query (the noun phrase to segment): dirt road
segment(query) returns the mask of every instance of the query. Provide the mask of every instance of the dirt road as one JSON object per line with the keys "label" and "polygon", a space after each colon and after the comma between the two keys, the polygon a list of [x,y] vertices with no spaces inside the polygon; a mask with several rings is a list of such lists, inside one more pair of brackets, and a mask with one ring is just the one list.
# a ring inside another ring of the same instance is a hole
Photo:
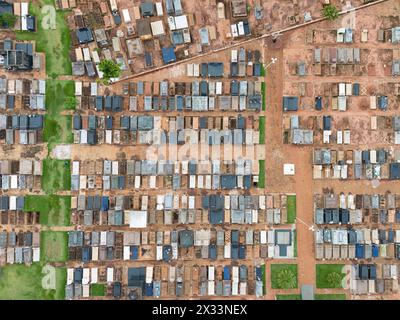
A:
{"label": "dirt road", "polygon": [[[292,146],[283,144],[282,133],[282,118],[283,114],[282,105],[284,69],[283,49],[271,49],[265,48],[265,63],[268,63],[273,58],[277,58],[277,62],[269,67],[266,72],[265,83],[266,81],[266,97],[267,107],[265,112],[266,120],[266,188],[268,192],[291,192],[296,193],[297,201],[297,216],[299,219],[296,224],[298,255],[299,259],[294,260],[298,265],[299,287],[304,284],[315,284],[315,262],[313,246],[313,232],[309,230],[308,225],[312,225],[313,221],[312,208],[312,178],[309,166],[311,162],[311,157],[309,148],[299,148]],[[295,179],[291,177],[283,175],[283,163],[291,163],[295,164]]]}

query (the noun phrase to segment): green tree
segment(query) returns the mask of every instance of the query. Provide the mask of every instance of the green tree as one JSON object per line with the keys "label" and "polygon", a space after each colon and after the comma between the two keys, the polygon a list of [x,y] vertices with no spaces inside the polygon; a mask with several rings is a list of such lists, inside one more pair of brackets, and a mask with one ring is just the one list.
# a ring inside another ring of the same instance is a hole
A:
{"label": "green tree", "polygon": [[296,276],[291,270],[285,269],[279,272],[277,276],[277,283],[279,287],[280,288],[285,289],[289,289],[296,288]]}
{"label": "green tree", "polygon": [[322,12],[323,16],[329,20],[332,21],[336,20],[339,16],[339,11],[334,5],[330,4],[324,6]]}
{"label": "green tree", "polygon": [[10,13],[3,13],[1,14],[0,15],[0,26],[8,27],[12,28],[15,25],[17,18],[16,16]]}
{"label": "green tree", "polygon": [[109,82],[110,78],[118,78],[120,75],[121,70],[120,65],[111,60],[102,60],[99,65],[99,70],[103,72],[103,77],[106,82]]}

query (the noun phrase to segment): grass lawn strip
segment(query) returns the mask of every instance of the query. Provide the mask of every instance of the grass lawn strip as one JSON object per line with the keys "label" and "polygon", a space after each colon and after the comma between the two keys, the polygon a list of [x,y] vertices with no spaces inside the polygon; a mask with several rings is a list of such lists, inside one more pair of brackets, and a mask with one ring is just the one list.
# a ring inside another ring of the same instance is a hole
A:
{"label": "grass lawn strip", "polygon": [[266,265],[264,264],[262,265],[261,266],[262,279],[263,287],[263,295],[266,295],[267,290],[265,289],[267,288],[266,285]]}
{"label": "grass lawn strip", "polygon": [[261,88],[262,104],[262,110],[265,111],[266,109],[266,86],[265,82],[262,82],[261,84]]}
{"label": "grass lawn strip", "polygon": [[266,73],[266,71],[265,67],[263,63],[261,63],[260,66],[260,75],[261,77],[265,77]]}
{"label": "grass lawn strip", "polygon": [[258,188],[265,188],[265,160],[259,160],[259,175]]}
{"label": "grass lawn strip", "polygon": [[288,195],[287,198],[287,223],[289,223],[290,224],[295,222],[296,214],[296,195]]}
{"label": "grass lawn strip", "polygon": [[259,119],[259,144],[265,144],[265,116],[260,116]]}

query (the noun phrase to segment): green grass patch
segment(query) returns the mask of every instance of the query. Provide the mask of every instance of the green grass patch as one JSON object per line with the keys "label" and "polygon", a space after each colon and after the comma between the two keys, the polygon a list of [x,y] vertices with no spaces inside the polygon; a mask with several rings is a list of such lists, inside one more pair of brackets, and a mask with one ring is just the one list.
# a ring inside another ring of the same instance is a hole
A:
{"label": "green grass patch", "polygon": [[68,80],[47,80],[46,83],[46,105],[48,105],[47,112],[53,114],[58,114],[65,110],[74,110],[75,108],[73,102],[75,99],[75,86],[74,81]]}
{"label": "green grass patch", "polygon": [[67,232],[45,231],[41,231],[41,262],[64,262],[68,260],[68,236]]}
{"label": "green grass patch", "polygon": [[259,160],[259,173],[258,188],[265,188],[265,160]]}
{"label": "green grass patch", "polygon": [[346,295],[344,294],[315,294],[315,300],[346,300]]}
{"label": "green grass patch", "polygon": [[105,291],[105,285],[103,284],[91,284],[90,287],[90,295],[93,296],[105,296],[106,292]]}
{"label": "green grass patch", "polygon": [[316,264],[316,288],[342,288],[342,280],[345,276],[345,273],[342,272],[344,264]]}
{"label": "green grass patch", "polygon": [[61,190],[71,190],[71,180],[70,175],[71,170],[70,166],[71,166],[70,160],[59,160],[47,158],[43,160],[43,173],[41,178],[42,188],[46,193],[51,194]]}
{"label": "green grass patch", "polygon": [[71,101],[76,101],[75,96],[75,86],[73,81],[49,80],[46,83],[46,104],[47,114],[45,115],[43,137],[44,141],[48,143],[48,148],[50,152],[56,144],[69,143],[73,143],[72,122],[72,115],[62,115],[61,112],[68,110],[73,110],[75,107]]}
{"label": "green grass patch", "polygon": [[66,270],[65,268],[56,268],[56,289],[43,289],[42,284],[42,280],[45,275],[42,271],[43,264],[39,263],[35,263],[30,266],[19,264],[7,265],[0,268],[0,300],[62,300],[65,298]]}
{"label": "green grass patch", "polygon": [[44,141],[48,143],[49,154],[54,147],[54,146],[58,144],[73,144],[72,121],[72,115],[63,115],[55,116],[48,114],[45,115],[44,124],[43,137]]}
{"label": "green grass patch", "polygon": [[297,249],[297,230],[293,230],[294,244],[294,257],[297,257],[298,254]]}
{"label": "green grass patch", "polygon": [[27,195],[25,198],[25,211],[36,211],[40,212],[40,224],[47,226],[70,226],[71,196],[45,195]]}
{"label": "green grass patch", "polygon": [[296,264],[271,264],[271,285],[272,289],[293,289],[298,287],[298,272]]}
{"label": "green grass patch", "polygon": [[263,295],[266,295],[267,291],[266,290],[266,265],[264,264],[262,265],[261,266],[262,277],[263,287]]}
{"label": "green grass patch", "polygon": [[263,63],[261,63],[260,66],[260,75],[261,77],[265,77],[266,73],[266,71],[265,67]]}
{"label": "green grass patch", "polygon": [[72,118],[70,115],[66,115],[60,116],[56,119],[49,115],[45,115],[44,124],[43,137],[45,142],[48,142],[48,148],[49,154],[56,144],[73,144],[73,133],[68,128],[72,128]]}
{"label": "green grass patch", "polygon": [[279,294],[277,295],[276,296],[276,300],[302,300],[300,294]]}
{"label": "green grass patch", "polygon": [[265,144],[265,116],[260,116],[259,119],[259,144]]}
{"label": "green grass patch", "polygon": [[296,195],[288,195],[287,198],[287,223],[295,223],[296,215]]}
{"label": "green grass patch", "polygon": [[262,104],[262,110],[265,111],[266,109],[266,84],[267,83],[263,82],[261,84],[261,88]]}
{"label": "green grass patch", "polygon": [[37,18],[37,32],[20,31],[16,31],[16,39],[23,41],[36,41],[36,51],[39,52],[45,53],[46,57],[46,72],[50,77],[54,78],[60,75],[72,75],[72,68],[69,56],[69,51],[71,44],[70,33],[66,21],[67,11],[56,10],[55,30],[51,27],[42,28],[49,25],[49,21],[48,17],[49,11],[45,10],[42,11],[42,7],[46,5],[50,5],[54,7],[54,0],[39,0],[37,4],[30,3],[29,12]]}
{"label": "green grass patch", "polygon": [[65,300],[65,288],[67,281],[67,269],[63,267],[57,267],[56,270],[56,291],[54,297],[55,300]]}

